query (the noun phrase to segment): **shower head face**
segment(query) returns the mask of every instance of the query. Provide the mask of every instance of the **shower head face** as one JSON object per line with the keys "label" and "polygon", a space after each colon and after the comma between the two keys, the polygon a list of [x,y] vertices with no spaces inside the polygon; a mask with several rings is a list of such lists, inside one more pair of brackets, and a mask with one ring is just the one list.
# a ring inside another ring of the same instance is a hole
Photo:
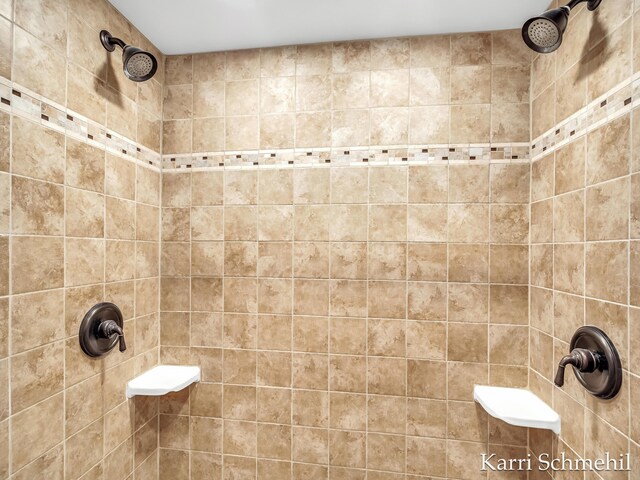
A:
{"label": "shower head face", "polygon": [[557,9],[551,10],[529,20],[524,25],[522,31],[522,35],[525,42],[531,49],[539,53],[550,53],[558,49],[562,42],[564,32],[568,22],[568,9],[564,7]]}
{"label": "shower head face", "polygon": [[153,77],[157,70],[158,64],[156,58],[150,53],[130,45],[126,45],[124,41],[111,35],[107,30],[100,31],[100,40],[104,48],[109,52],[115,51],[116,46],[121,47],[123,54],[122,61],[124,74],[131,80],[137,82],[142,82],[148,80]]}
{"label": "shower head face", "polygon": [[152,54],[135,47],[127,46],[123,50],[123,69],[126,76],[133,81],[138,82],[142,82],[148,80],[153,77],[157,70],[157,60]]}

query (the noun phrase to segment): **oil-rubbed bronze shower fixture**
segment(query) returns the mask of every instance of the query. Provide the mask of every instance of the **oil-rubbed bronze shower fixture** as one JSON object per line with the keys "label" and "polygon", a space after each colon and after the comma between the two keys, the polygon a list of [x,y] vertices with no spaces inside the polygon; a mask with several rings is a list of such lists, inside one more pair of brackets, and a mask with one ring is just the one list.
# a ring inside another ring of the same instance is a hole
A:
{"label": "oil-rubbed bronze shower fixture", "polygon": [[158,67],[158,63],[156,59],[151,53],[127,44],[122,40],[113,36],[106,30],[100,31],[100,40],[104,48],[109,52],[113,52],[118,45],[122,50],[122,61],[124,74],[131,80],[137,82],[143,82],[153,77],[156,72]]}
{"label": "oil-rubbed bronze shower fixture", "polygon": [[549,10],[539,15],[528,20],[524,25],[522,31],[522,36],[527,46],[536,52],[541,53],[551,53],[559,48],[563,39],[563,35],[568,24],[569,16],[571,12],[578,4],[586,2],[588,10],[593,11],[598,8],[602,0],[570,0],[568,4],[559,8]]}
{"label": "oil-rubbed bronze shower fixture", "polygon": [[560,361],[554,383],[559,387],[564,386],[564,373],[566,365],[571,365],[578,381],[593,395],[599,398],[606,399],[614,398],[620,390],[622,382],[622,368],[619,355],[613,343],[603,331],[593,326],[583,326],[578,329],[573,336],[570,343],[571,352]]}
{"label": "oil-rubbed bronze shower fixture", "polygon": [[80,345],[85,354],[91,357],[99,357],[104,355],[113,349],[118,342],[119,344],[119,351],[123,353],[126,349],[124,334],[123,316],[120,310],[114,303],[104,302],[95,305],[89,310],[83,319],[79,329],[79,339]]}

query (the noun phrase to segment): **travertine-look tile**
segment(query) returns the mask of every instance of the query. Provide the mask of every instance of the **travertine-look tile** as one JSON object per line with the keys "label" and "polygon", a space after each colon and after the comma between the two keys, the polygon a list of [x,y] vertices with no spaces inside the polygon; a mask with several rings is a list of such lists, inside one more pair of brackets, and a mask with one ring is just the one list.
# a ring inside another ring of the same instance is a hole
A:
{"label": "travertine-look tile", "polygon": [[408,66],[409,62],[410,45],[408,39],[401,38],[389,39],[375,40],[371,42],[371,69],[383,69],[404,68]]}
{"label": "travertine-look tile", "polygon": [[407,169],[403,167],[377,168],[370,168],[369,175],[369,199],[370,203],[403,203],[407,201]]}
{"label": "travertine-look tile", "polygon": [[529,106],[525,103],[517,104],[500,104],[491,108],[491,141],[496,143],[505,142],[526,142],[529,138]]}
{"label": "travertine-look tile", "polygon": [[407,143],[408,139],[409,109],[405,108],[379,108],[371,111],[371,137],[370,142],[374,145],[402,145]]}
{"label": "travertine-look tile", "polygon": [[331,201],[335,203],[367,203],[368,199],[368,169],[364,168],[342,168],[338,169],[331,169],[330,174]]}
{"label": "travertine-look tile", "polygon": [[584,187],[584,179],[586,147],[586,137],[582,137],[560,149],[556,154],[555,171],[555,193],[560,194]]}
{"label": "travertine-look tile", "polygon": [[614,242],[612,243],[590,243],[586,244],[585,257],[586,295],[593,297],[600,298],[621,303],[626,302],[628,293],[627,277],[628,273],[628,242]]}
{"label": "travertine-look tile", "polygon": [[437,281],[445,281],[447,277],[447,245],[443,243],[441,244],[411,244],[407,246],[407,266],[408,278],[411,280]]}
{"label": "travertine-look tile", "polygon": [[546,199],[548,200],[538,202],[531,204],[530,217],[530,238],[532,244],[539,243],[549,243],[553,241],[553,199]]}
{"label": "travertine-look tile", "polygon": [[470,202],[474,203],[489,202],[490,186],[489,165],[475,165],[471,166],[461,165],[452,165],[449,169],[449,202],[456,203]]}
{"label": "travertine-look tile", "polygon": [[586,240],[609,240],[626,239],[629,234],[629,178],[625,177],[611,182],[588,188],[586,192]]}
{"label": "travertine-look tile", "polygon": [[477,33],[479,34],[455,35],[451,36],[451,62],[455,65],[477,65],[491,63],[491,48],[492,42],[491,35],[486,33]]}
{"label": "travertine-look tile", "polygon": [[413,37],[410,39],[411,61],[411,67],[447,66],[450,64],[451,46],[450,36],[445,35],[431,36]]}
{"label": "travertine-look tile", "polygon": [[635,306],[640,306],[640,268],[638,268],[640,257],[640,242],[635,241],[630,243],[630,303]]}
{"label": "travertine-look tile", "polygon": [[69,186],[90,190],[101,193],[104,191],[104,178],[105,174],[104,157],[104,151],[95,147],[67,138],[66,141],[66,163],[65,182]]}
{"label": "travertine-look tile", "polygon": [[474,143],[486,141],[490,134],[491,126],[491,107],[487,104],[479,105],[453,105],[451,108],[451,143],[457,143],[466,141]]}
{"label": "travertine-look tile", "polygon": [[2,51],[0,55],[0,75],[6,78],[11,78],[12,46],[12,23],[8,20],[4,18],[0,18],[0,47]]}
{"label": "travertine-look tile", "polygon": [[62,238],[32,237],[16,237],[11,240],[12,246],[11,273],[13,293],[21,293],[63,286],[64,276],[64,243]]}
{"label": "travertine-look tile", "polygon": [[[16,470],[30,462],[55,445],[63,440],[64,422],[63,394],[58,394],[16,415],[13,420],[14,428],[11,437],[12,452],[11,459],[11,468]],[[49,427],[43,431],[33,426],[45,421]]]}
{"label": "travertine-look tile", "polygon": [[630,115],[625,115],[588,134],[587,139],[587,157],[586,166],[587,184],[593,184],[627,174],[629,170],[630,148]]}
{"label": "travertine-look tile", "polygon": [[[17,353],[61,339],[64,333],[64,297],[62,289],[24,295],[14,296],[12,307],[12,320],[11,333],[12,353]],[[32,319],[40,316],[40,328],[33,329]]]}
{"label": "travertine-look tile", "polygon": [[454,322],[465,322],[486,323],[489,318],[489,307],[488,286],[479,284],[450,284],[448,290],[448,320]]}
{"label": "travertine-look tile", "polygon": [[57,235],[62,235],[64,231],[64,187],[46,182],[42,182],[13,175],[11,184],[12,196],[12,229],[14,234]]}
{"label": "travertine-look tile", "polygon": [[[20,27],[14,26],[14,61],[12,70],[13,80],[60,104],[64,104],[66,94],[65,81],[66,77],[65,66],[65,57],[53,47],[42,41],[32,36]],[[60,29],[56,29],[56,35],[60,33]]]}
{"label": "travertine-look tile", "polygon": [[553,214],[554,222],[554,240],[557,242],[572,242],[583,241],[585,237],[585,222],[584,218],[585,204],[585,196],[584,191],[580,190],[575,192],[559,196],[554,199],[554,210]]}
{"label": "travertine-look tile", "polygon": [[208,171],[204,172],[194,172],[191,177],[191,206],[209,206],[218,205],[223,203],[223,173],[215,171]]}
{"label": "travertine-look tile", "polygon": [[545,199],[554,196],[554,166],[555,154],[550,154],[533,163],[531,169],[531,200],[534,201]]}
{"label": "travertine-look tile", "polygon": [[410,71],[410,106],[447,105],[450,101],[450,68],[435,68],[412,68]]}
{"label": "travertine-look tile", "polygon": [[65,242],[65,282],[66,286],[73,286],[104,282],[104,240],[75,239],[67,239]]}
{"label": "travertine-look tile", "polygon": [[451,104],[475,104],[490,103],[491,99],[492,74],[491,67],[487,65],[474,65],[470,66],[456,66],[451,69]]}
{"label": "travertine-look tile", "polygon": [[64,180],[64,135],[19,117],[13,117],[12,122],[11,152],[12,162],[12,173],[23,175],[61,184]]}
{"label": "travertine-look tile", "polygon": [[66,188],[66,203],[65,230],[66,236],[91,237],[102,237],[104,233],[104,197],[99,194],[71,188]]}
{"label": "travertine-look tile", "polygon": [[490,225],[489,216],[489,206],[481,204],[454,204],[448,206],[448,222],[449,232],[448,239],[450,242],[463,243],[471,243],[488,242]]}
{"label": "travertine-look tile", "polygon": [[488,278],[489,260],[489,250],[487,245],[477,244],[449,244],[449,250],[448,263],[449,281],[460,282],[486,282]]}
{"label": "travertine-look tile", "polygon": [[12,369],[11,384],[11,395],[14,412],[20,411],[62,390],[64,373],[62,365],[63,351],[63,344],[58,342],[12,357],[11,362]]}
{"label": "travertine-look tile", "polygon": [[117,197],[132,200],[135,198],[135,164],[125,159],[107,153],[105,167],[105,193]]}
{"label": "travertine-look tile", "polygon": [[409,116],[409,141],[413,144],[444,144],[449,143],[450,137],[450,131],[449,127],[451,116],[450,106],[440,106],[416,107],[410,108]]}
{"label": "travertine-look tile", "polygon": [[525,102],[529,99],[530,77],[530,69],[527,63],[526,65],[498,65],[492,67],[492,81],[491,85],[492,91],[492,102],[497,103],[518,103]]}

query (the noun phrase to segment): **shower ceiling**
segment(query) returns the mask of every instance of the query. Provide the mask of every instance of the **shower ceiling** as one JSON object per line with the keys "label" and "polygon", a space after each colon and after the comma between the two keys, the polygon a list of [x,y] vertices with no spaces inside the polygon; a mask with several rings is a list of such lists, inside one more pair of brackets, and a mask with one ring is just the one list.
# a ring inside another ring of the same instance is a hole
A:
{"label": "shower ceiling", "polygon": [[520,28],[525,20],[545,9],[550,0],[181,0],[109,0],[165,54],[178,54],[346,40],[429,34],[498,30]]}

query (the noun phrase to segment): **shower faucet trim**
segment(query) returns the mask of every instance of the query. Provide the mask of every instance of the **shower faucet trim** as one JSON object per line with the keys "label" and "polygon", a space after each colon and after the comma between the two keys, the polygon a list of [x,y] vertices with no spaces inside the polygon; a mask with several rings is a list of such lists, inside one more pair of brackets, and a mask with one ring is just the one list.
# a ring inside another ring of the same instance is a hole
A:
{"label": "shower faucet trim", "polygon": [[594,326],[583,326],[576,331],[571,340],[570,347],[570,353],[560,360],[554,382],[557,387],[564,387],[565,366],[571,365],[578,381],[593,395],[602,399],[610,399],[615,397],[621,388],[623,375],[621,362],[618,352],[610,338],[601,330]]}
{"label": "shower faucet trim", "polygon": [[114,303],[104,302],[95,305],[87,312],[83,319],[79,328],[79,343],[84,353],[91,357],[100,357],[110,352],[118,343],[120,353],[127,349],[124,336],[124,324],[122,314],[120,310]]}

